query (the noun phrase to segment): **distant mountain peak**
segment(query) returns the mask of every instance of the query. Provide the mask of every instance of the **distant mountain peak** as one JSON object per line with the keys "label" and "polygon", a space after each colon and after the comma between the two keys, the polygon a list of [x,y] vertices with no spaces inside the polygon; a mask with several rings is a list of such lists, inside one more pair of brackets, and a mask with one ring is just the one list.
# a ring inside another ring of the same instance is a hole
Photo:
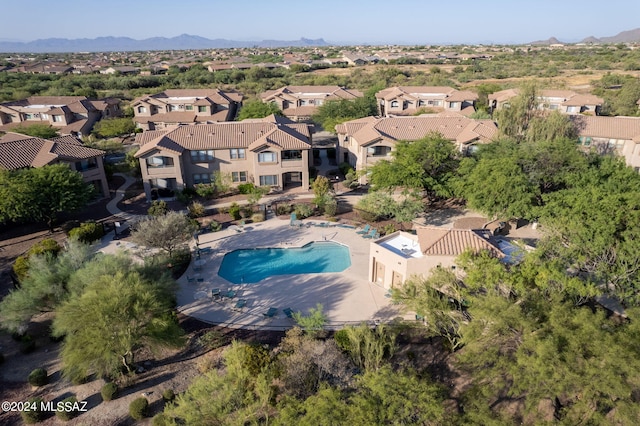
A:
{"label": "distant mountain peak", "polygon": [[564,44],[555,37],[550,37],[549,39],[545,40],[540,40],[529,43],[529,44],[534,45],[547,45],[560,44]]}
{"label": "distant mountain peak", "polygon": [[81,39],[51,38],[25,42],[0,41],[0,52],[58,53],[67,52],[79,52],[132,51],[201,49],[224,48],[265,47],[263,48],[290,47],[325,46],[329,44],[322,39],[311,39],[303,38],[294,41],[276,40],[248,41],[240,41],[221,39],[210,39],[185,33],[175,37],[155,37],[139,40],[126,37],[103,36],[92,39],[85,38]]}

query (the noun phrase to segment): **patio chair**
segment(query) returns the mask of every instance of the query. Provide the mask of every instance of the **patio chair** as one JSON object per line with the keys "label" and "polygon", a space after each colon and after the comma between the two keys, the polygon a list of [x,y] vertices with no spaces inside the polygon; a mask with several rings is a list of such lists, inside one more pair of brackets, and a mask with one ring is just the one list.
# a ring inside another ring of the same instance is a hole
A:
{"label": "patio chair", "polygon": [[236,310],[241,310],[246,306],[247,302],[247,300],[245,299],[239,299],[236,303],[233,309]]}
{"label": "patio chair", "polygon": [[211,290],[211,297],[214,299],[220,298],[221,294],[221,292],[219,288],[215,288]]}
{"label": "patio chair", "polygon": [[204,278],[203,277],[199,277],[195,280],[200,283],[203,282],[204,282]]}
{"label": "patio chair", "polygon": [[293,310],[290,308],[284,308],[283,311],[287,318],[293,318]]}
{"label": "patio chair", "polygon": [[372,227],[368,224],[367,224],[360,230],[356,231],[357,234],[365,235],[368,234],[371,228]]}
{"label": "patio chair", "polygon": [[270,307],[266,313],[263,313],[264,316],[268,318],[272,318],[277,314],[278,310],[277,308],[271,307]]}
{"label": "patio chair", "polygon": [[230,289],[228,291],[223,294],[223,296],[229,299],[231,299],[235,298],[236,294],[236,292],[234,290]]}
{"label": "patio chair", "polygon": [[367,235],[362,235],[363,238],[370,239],[374,239],[377,234],[379,238],[379,234],[378,231],[374,228],[372,228]]}

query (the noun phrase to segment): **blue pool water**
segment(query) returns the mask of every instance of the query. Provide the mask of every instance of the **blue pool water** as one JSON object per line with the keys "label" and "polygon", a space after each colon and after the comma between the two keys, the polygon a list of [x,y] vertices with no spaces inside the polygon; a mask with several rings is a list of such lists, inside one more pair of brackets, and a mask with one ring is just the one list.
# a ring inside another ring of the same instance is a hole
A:
{"label": "blue pool water", "polygon": [[312,242],[300,248],[286,248],[242,249],[233,251],[226,254],[218,271],[218,275],[231,282],[237,284],[258,282],[268,277],[276,275],[320,273],[339,272],[343,271],[351,265],[349,249],[343,245],[331,242]]}

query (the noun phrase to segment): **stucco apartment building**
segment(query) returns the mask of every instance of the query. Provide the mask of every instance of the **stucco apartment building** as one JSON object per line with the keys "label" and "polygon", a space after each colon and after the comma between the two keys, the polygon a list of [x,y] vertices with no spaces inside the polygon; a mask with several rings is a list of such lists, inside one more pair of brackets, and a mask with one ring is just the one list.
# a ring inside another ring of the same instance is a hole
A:
{"label": "stucco apartment building", "polygon": [[448,111],[458,112],[464,115],[469,115],[475,112],[475,103],[478,98],[476,93],[468,91],[459,91],[453,88],[444,86],[398,86],[385,89],[376,93],[376,98],[380,116],[403,116],[414,115],[422,111],[429,110],[437,112]]}
{"label": "stucco apartment building", "polygon": [[302,121],[309,120],[316,112],[318,107],[327,101],[336,100],[352,100],[363,96],[363,93],[357,90],[348,89],[337,86],[287,86],[274,90],[270,90],[261,94],[261,98],[263,102],[276,104],[286,117],[294,121]]}
{"label": "stucco apartment building", "polygon": [[239,107],[242,105],[243,95],[232,91],[223,91],[216,89],[170,89],[159,93],[140,98],[134,101],[132,105],[134,112],[134,121],[137,127],[146,130],[158,130],[177,125],[186,124],[200,124],[234,120]]}
{"label": "stucco apartment building", "polygon": [[9,131],[17,126],[28,126],[34,124],[44,124],[52,126],[62,135],[70,135],[82,138],[90,134],[96,122],[102,119],[120,116],[119,100],[111,98],[96,100],[91,100],[83,96],[32,96],[25,99],[7,102],[0,104],[0,131]]}
{"label": "stucco apartment building", "polygon": [[248,182],[285,190],[296,187],[301,187],[308,191],[310,158],[312,138],[309,125],[301,123],[294,123],[286,118],[272,115],[263,119],[237,122],[225,122],[192,126],[178,126],[164,130],[148,131],[137,135],[136,140],[141,146],[136,156],[140,161],[145,192],[150,200],[153,189],[181,190],[199,184],[211,184],[216,172],[229,175],[234,185]]}
{"label": "stucco apartment building", "polygon": [[413,141],[423,138],[430,133],[437,132],[447,139],[452,141],[461,152],[473,151],[475,145],[488,143],[496,136],[498,128],[492,120],[475,120],[456,114],[446,114],[440,115],[427,115],[407,117],[389,117],[385,118],[367,117],[346,122],[336,126],[338,138],[338,160],[348,163],[357,170],[364,170],[382,159],[390,160],[392,152],[398,140]]}
{"label": "stucco apartment building", "polygon": [[63,136],[50,139],[45,139],[9,132],[0,138],[0,168],[11,170],[33,167],[41,167],[61,163],[67,164],[71,169],[81,173],[85,182],[94,186],[98,198],[104,198],[109,196],[109,188],[103,164],[104,151],[84,146],[79,140],[71,136]]}
{"label": "stucco apartment building", "polygon": [[629,117],[619,116],[615,117],[595,116],[586,116],[579,115],[570,117],[574,124],[578,135],[581,148],[586,150],[593,149],[602,154],[615,153],[623,158],[628,166],[633,167],[636,171],[640,171],[640,117]]}
{"label": "stucco apartment building", "polygon": [[457,229],[434,227],[416,227],[416,234],[399,231],[371,242],[369,253],[369,281],[376,283],[387,289],[400,287],[404,281],[414,276],[428,276],[431,269],[438,267],[456,269],[455,259],[461,254],[467,250],[479,251],[486,250],[497,258],[505,258],[504,254],[491,238],[491,231],[485,229],[479,230]]}
{"label": "stucco apartment building", "polygon": [[[540,90],[538,98],[539,102],[538,108],[553,111],[557,111],[563,114],[574,115],[578,114],[591,115],[599,115],[604,100],[596,96],[588,94],[581,94],[568,90],[548,90]],[[509,102],[520,93],[519,89],[508,89],[490,94],[488,97],[490,110],[498,110],[509,105]]]}

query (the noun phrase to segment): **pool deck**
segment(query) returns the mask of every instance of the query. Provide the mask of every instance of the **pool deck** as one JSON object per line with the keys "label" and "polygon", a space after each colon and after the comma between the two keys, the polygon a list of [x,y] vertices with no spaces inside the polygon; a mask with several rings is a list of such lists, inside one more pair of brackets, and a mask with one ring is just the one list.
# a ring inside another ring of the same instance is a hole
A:
{"label": "pool deck", "polygon": [[[392,305],[383,288],[368,281],[367,275],[370,239],[363,238],[352,228],[342,227],[332,223],[304,219],[301,227],[291,226],[289,220],[282,220],[274,217],[259,223],[245,225],[241,229],[233,226],[220,232],[199,235],[199,249],[210,247],[210,252],[201,254],[200,261],[194,259],[185,274],[179,280],[178,311],[206,322],[232,328],[267,329],[280,330],[292,327],[296,323],[282,312],[287,308],[304,313],[321,303],[328,320],[326,329],[338,329],[350,324],[386,322],[398,317],[404,317],[398,306]],[[348,245],[351,257],[351,266],[341,273],[306,274],[273,276],[254,284],[234,284],[218,276],[217,272],[225,254],[236,249],[273,247],[280,248],[300,247],[312,241],[332,241]],[[219,289],[223,295],[230,289],[236,292],[235,298],[211,297],[211,289]],[[270,318],[264,315],[272,307],[278,309],[276,315]],[[245,308],[235,309],[238,299],[247,300]],[[313,226],[314,222],[335,225],[325,227]]]}

